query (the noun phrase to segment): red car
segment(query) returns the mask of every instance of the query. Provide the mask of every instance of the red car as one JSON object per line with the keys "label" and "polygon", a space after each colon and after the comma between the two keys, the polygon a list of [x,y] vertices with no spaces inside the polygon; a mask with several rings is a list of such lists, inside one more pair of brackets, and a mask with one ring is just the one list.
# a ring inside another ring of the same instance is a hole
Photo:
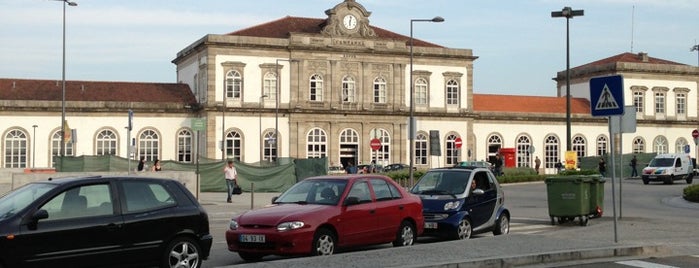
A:
{"label": "red car", "polygon": [[273,205],[245,212],[232,218],[226,237],[229,251],[237,252],[243,260],[256,261],[267,255],[331,255],[339,248],[392,242],[394,246],[411,246],[424,229],[424,222],[420,198],[406,191],[389,177],[373,174],[362,174],[342,176],[324,176],[309,178],[297,183],[273,201]]}

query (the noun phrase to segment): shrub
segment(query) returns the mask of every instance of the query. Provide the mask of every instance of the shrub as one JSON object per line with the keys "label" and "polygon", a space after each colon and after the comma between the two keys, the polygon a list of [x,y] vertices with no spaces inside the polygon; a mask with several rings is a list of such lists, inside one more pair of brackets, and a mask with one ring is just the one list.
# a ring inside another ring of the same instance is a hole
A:
{"label": "shrub", "polygon": [[685,188],[684,187],[683,194],[683,198],[688,201],[693,202],[699,202],[699,185],[692,185]]}

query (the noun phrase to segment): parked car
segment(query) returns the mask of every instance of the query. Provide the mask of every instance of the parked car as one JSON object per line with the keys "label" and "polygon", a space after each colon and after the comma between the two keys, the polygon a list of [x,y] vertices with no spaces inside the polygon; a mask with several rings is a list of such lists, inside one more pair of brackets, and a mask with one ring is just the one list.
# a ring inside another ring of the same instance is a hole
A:
{"label": "parked car", "polygon": [[423,175],[412,189],[411,193],[419,195],[423,202],[423,214],[425,218],[425,236],[440,236],[455,239],[468,239],[474,234],[492,231],[494,235],[508,234],[510,226],[510,213],[504,203],[504,192],[493,173],[487,168],[469,166],[471,167],[464,167],[438,168],[429,170]]}
{"label": "parked car", "polygon": [[328,173],[326,174],[344,174],[347,172],[342,168],[344,167],[338,166],[330,166],[328,169]]}
{"label": "parked car", "polygon": [[0,267],[107,267],[112,266],[201,267],[203,260],[208,258],[212,242],[207,214],[194,197],[182,184],[174,180],[132,177],[97,177],[51,179],[27,184],[0,197]]}
{"label": "parked car", "polygon": [[423,231],[424,226],[421,199],[409,193],[388,177],[375,174],[366,175],[326,176],[308,178],[297,183],[274,200],[271,206],[248,211],[233,217],[226,233],[226,239],[229,251],[236,252],[246,261],[256,261],[267,255],[330,255],[340,248],[392,242],[394,246],[411,246]]}
{"label": "parked car", "polygon": [[641,176],[644,184],[649,184],[650,181],[661,181],[665,184],[672,184],[676,180],[684,180],[689,184],[691,184],[695,173],[691,158],[692,157],[686,154],[657,154],[642,171]]}
{"label": "parked car", "polygon": [[492,169],[492,165],[490,162],[484,161],[462,161],[458,163],[457,166],[464,167],[481,167],[485,168]]}
{"label": "parked car", "polygon": [[406,164],[396,163],[392,164],[390,164],[385,167],[384,168],[384,172],[399,171],[399,170],[408,169],[410,168],[410,166]]}
{"label": "parked car", "polygon": [[357,166],[358,170],[358,174],[378,173],[383,172],[383,170],[384,170],[382,166],[377,164],[375,165],[373,165],[373,172],[372,169],[372,165],[370,164],[362,164],[364,165],[359,165]]}

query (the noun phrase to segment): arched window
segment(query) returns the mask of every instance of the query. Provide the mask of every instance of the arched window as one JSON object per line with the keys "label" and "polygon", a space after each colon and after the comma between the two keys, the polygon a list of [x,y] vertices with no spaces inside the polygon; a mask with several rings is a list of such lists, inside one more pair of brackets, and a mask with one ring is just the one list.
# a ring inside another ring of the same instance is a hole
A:
{"label": "arched window", "polygon": [[263,160],[269,161],[272,162],[277,160],[277,155],[278,137],[275,137],[273,130],[272,131],[268,131],[264,133],[263,138],[265,140],[263,148]]}
{"label": "arched window", "polygon": [[8,132],[5,137],[4,156],[4,168],[27,168],[27,155],[28,135],[24,131],[17,129],[13,129]]}
{"label": "arched window", "polygon": [[348,76],[343,78],[342,87],[342,101],[348,103],[352,103],[356,102],[356,87],[355,80],[351,77]]}
{"label": "arched window", "polygon": [[417,165],[427,165],[428,163],[428,142],[427,135],[424,133],[419,133],[416,135],[415,142],[415,152],[414,157],[415,155],[414,163]]}
{"label": "arched window", "polygon": [[668,142],[666,138],[662,136],[659,136],[654,139],[653,144],[653,152],[660,154],[664,154],[668,153]]}
{"label": "arched window", "polygon": [[241,98],[242,88],[242,78],[239,72],[234,70],[230,71],[226,74],[226,97],[228,98],[232,98],[237,99]]}
{"label": "arched window", "polygon": [[428,85],[427,81],[423,78],[417,78],[414,85],[415,91],[414,99],[415,105],[426,105],[427,103],[428,89]]}
{"label": "arched window", "polygon": [[685,153],[685,146],[689,145],[688,141],[684,138],[679,138],[676,140],[675,147],[675,153]]}
{"label": "arched window", "polygon": [[192,162],[192,152],[193,136],[191,131],[186,129],[178,131],[177,138],[177,150],[178,158],[177,158],[179,162],[190,163]]}
{"label": "arched window", "polygon": [[320,158],[327,157],[327,136],[325,131],[319,128],[314,128],[308,133],[307,138],[307,158]]}
{"label": "arched window", "polygon": [[269,72],[264,75],[263,82],[263,95],[267,95],[270,100],[276,100],[277,98],[277,77],[275,73],[273,73]]}
{"label": "arched window", "polygon": [[109,129],[105,129],[97,133],[96,140],[95,155],[117,155],[118,141],[116,133]]}
{"label": "arched window", "polygon": [[242,161],[241,153],[242,151],[242,137],[239,131],[230,131],[226,133],[225,144],[225,154],[227,159],[232,159],[238,161]]}
{"label": "arched window", "polygon": [[373,133],[372,138],[378,138],[381,142],[381,147],[377,151],[372,151],[371,156],[372,161],[375,161],[376,164],[386,165],[390,164],[390,135],[388,131],[384,129],[373,129],[372,132]]}
{"label": "arched window", "polygon": [[531,157],[530,152],[531,144],[531,140],[528,136],[522,135],[517,138],[516,147],[517,145],[517,167],[531,167]]}
{"label": "arched window", "polygon": [[339,154],[340,160],[342,165],[346,167],[351,163],[353,165],[357,165],[359,161],[359,137],[358,132],[352,129],[345,129],[340,133],[339,140],[340,151]]}
{"label": "arched window", "polygon": [[159,158],[159,135],[153,130],[147,129],[140,134],[139,139],[139,157],[145,157],[145,161],[154,161],[162,158]]}
{"label": "arched window", "polygon": [[605,136],[599,136],[597,139],[597,145],[596,149],[598,157],[599,156],[603,156],[603,155],[607,154],[607,147],[608,149],[607,142],[607,137]]}
{"label": "arched window", "polygon": [[491,161],[490,160],[495,158],[495,156],[503,146],[502,138],[501,136],[496,134],[493,134],[488,137],[486,145],[488,149],[486,162],[487,161]]}
{"label": "arched window", "polygon": [[447,80],[446,93],[446,97],[447,105],[458,105],[459,103],[459,85],[457,81],[455,80],[449,80],[448,82]]}
{"label": "arched window", "polygon": [[638,137],[634,138],[632,146],[633,153],[644,153],[645,151],[645,142],[642,137]]}
{"label": "arched window", "polygon": [[381,77],[379,77],[374,80],[374,85],[373,83],[374,90],[373,94],[374,98],[374,103],[386,103],[387,99],[387,84],[385,79]]}
{"label": "arched window", "polygon": [[445,158],[446,164],[446,165],[450,166],[458,164],[459,160],[459,154],[458,156],[459,151],[456,147],[455,139],[459,137],[453,134],[451,134],[446,137],[445,150],[446,160]]}
{"label": "arched window", "polygon": [[556,163],[561,163],[559,152],[559,141],[557,137],[552,135],[550,135],[545,138],[544,152],[545,154],[545,168],[554,168]]}
{"label": "arched window", "polygon": [[572,142],[572,150],[576,152],[577,158],[580,159],[586,156],[586,141],[584,137],[582,136],[574,136]]}
{"label": "arched window", "polygon": [[310,79],[310,86],[309,91],[310,89],[309,95],[310,101],[323,101],[323,79],[320,75],[316,74],[314,74]]}
{"label": "arched window", "polygon": [[[55,167],[55,156],[60,156],[61,145],[61,135],[60,130],[58,130],[54,132],[51,138],[51,153],[52,155],[51,164],[52,167]],[[74,156],[75,145],[73,142],[69,142],[67,143],[66,143],[64,148],[65,150],[64,155],[67,156]]]}

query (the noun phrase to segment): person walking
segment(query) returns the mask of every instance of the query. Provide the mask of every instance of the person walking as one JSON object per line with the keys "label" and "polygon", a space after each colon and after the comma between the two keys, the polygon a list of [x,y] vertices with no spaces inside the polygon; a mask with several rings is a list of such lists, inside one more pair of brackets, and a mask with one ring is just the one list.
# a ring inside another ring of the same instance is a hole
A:
{"label": "person walking", "polygon": [[160,160],[156,159],[154,162],[152,169],[152,171],[158,172],[162,170],[162,168],[160,164]]}
{"label": "person walking", "polygon": [[598,165],[598,169],[600,173],[603,177],[606,177],[606,163],[603,157],[600,157],[599,163]]}
{"label": "person walking", "polygon": [[635,155],[634,155],[630,162],[630,166],[632,170],[631,171],[631,177],[638,177],[637,168],[637,159]]}
{"label": "person walking", "polygon": [[539,174],[539,170],[541,165],[541,162],[537,155],[535,158],[535,168],[537,176]]}
{"label": "person walking", "polygon": [[227,189],[227,201],[228,203],[232,203],[232,198],[233,190],[237,185],[237,171],[232,160],[229,160],[224,168],[224,176],[226,181]]}

